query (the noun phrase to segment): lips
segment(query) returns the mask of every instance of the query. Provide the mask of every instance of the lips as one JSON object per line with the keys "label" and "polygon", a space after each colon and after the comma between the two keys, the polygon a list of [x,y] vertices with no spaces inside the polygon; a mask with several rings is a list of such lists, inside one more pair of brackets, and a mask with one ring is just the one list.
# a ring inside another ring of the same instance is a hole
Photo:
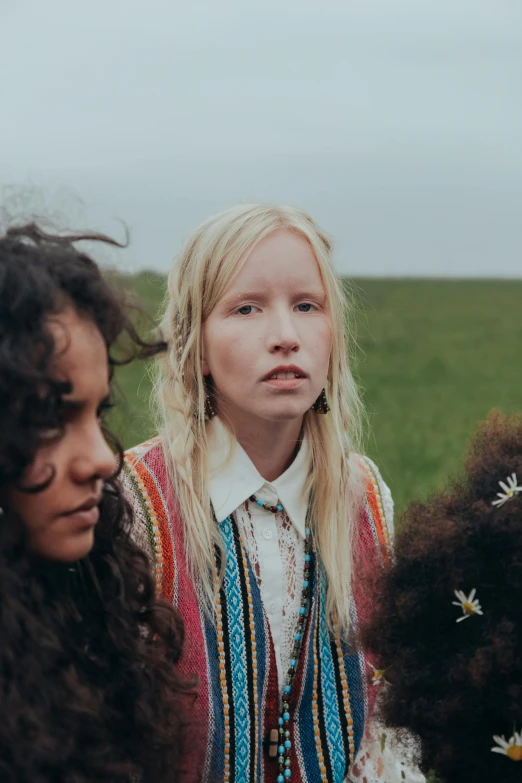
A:
{"label": "lips", "polygon": [[263,379],[264,381],[275,380],[289,380],[302,379],[307,377],[307,374],[300,367],[293,365],[286,365],[282,366],[278,366],[265,375]]}
{"label": "lips", "polygon": [[98,496],[91,498],[76,508],[68,512],[63,515],[71,524],[80,528],[94,527],[99,520],[100,513],[99,506],[102,498]]}
{"label": "lips", "polygon": [[86,501],[81,505],[70,511],[65,513],[66,516],[77,514],[85,511],[89,511],[96,507],[100,504],[101,500],[101,496],[93,496]]}

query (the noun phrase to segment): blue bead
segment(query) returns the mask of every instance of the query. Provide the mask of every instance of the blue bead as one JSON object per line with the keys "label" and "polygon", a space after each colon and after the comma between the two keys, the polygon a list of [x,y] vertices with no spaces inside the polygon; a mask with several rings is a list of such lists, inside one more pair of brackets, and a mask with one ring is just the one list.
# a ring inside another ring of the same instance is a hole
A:
{"label": "blue bead", "polygon": [[301,607],[300,610],[300,615],[304,615],[306,613],[306,609],[303,607]]}
{"label": "blue bead", "polygon": [[301,635],[300,633],[296,633],[294,637],[295,641],[300,641],[301,637]]}
{"label": "blue bead", "polygon": [[309,587],[309,581],[307,580],[306,579],[303,583],[303,588],[305,588],[305,589]]}
{"label": "blue bead", "polygon": [[305,557],[305,562],[310,562],[311,560],[311,556],[310,554],[306,554]]}
{"label": "blue bead", "polygon": [[278,752],[280,755],[284,754],[284,750],[285,750],[283,746],[281,744],[278,748]]}
{"label": "blue bead", "polygon": [[290,666],[295,668],[297,664],[297,663],[296,659],[292,659],[290,662]]}
{"label": "blue bead", "polygon": [[285,782],[285,778],[281,775],[278,775],[277,779],[277,783],[283,783]]}
{"label": "blue bead", "polygon": [[261,507],[264,505],[263,501],[259,500],[256,500],[256,504]]}
{"label": "blue bead", "polygon": [[278,511],[283,511],[283,506],[280,504],[279,503],[276,507]]}
{"label": "blue bead", "polygon": [[291,687],[290,685],[286,685],[284,689],[285,694],[286,693],[290,693],[291,691]]}
{"label": "blue bead", "polygon": [[283,720],[285,721],[289,721],[290,719],[290,714],[288,712],[284,712],[286,713],[283,713]]}
{"label": "blue bead", "polygon": [[284,744],[284,745],[286,749],[290,749],[291,747],[291,742],[290,740],[286,740]]}
{"label": "blue bead", "polygon": [[280,726],[284,725],[283,724],[283,718],[280,717],[278,720],[279,727]]}
{"label": "blue bead", "polygon": [[284,772],[284,777],[287,781],[291,776],[291,772],[290,769],[286,769]]}
{"label": "blue bead", "polygon": [[311,532],[310,528],[306,527],[308,528],[305,528],[305,534],[307,538],[309,536]]}

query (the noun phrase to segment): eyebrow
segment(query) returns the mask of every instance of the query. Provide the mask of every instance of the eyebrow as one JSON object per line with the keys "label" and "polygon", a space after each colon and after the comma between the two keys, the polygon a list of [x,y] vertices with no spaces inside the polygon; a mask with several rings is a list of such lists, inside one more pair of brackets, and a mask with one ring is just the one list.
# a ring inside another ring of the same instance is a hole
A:
{"label": "eyebrow", "polygon": [[293,295],[293,298],[317,298],[322,299],[326,298],[326,291],[323,289],[305,289],[296,291]]}
{"label": "eyebrow", "polygon": [[[232,294],[223,298],[220,303],[227,305],[238,301],[252,299],[266,299],[266,295],[254,290],[247,290]],[[303,289],[292,294],[292,299],[305,298],[309,298],[326,299],[326,291],[323,289]]]}
{"label": "eyebrow", "polygon": [[245,299],[258,298],[265,298],[257,291],[243,291],[238,293],[232,294],[223,298],[220,303],[223,304],[228,304]]}

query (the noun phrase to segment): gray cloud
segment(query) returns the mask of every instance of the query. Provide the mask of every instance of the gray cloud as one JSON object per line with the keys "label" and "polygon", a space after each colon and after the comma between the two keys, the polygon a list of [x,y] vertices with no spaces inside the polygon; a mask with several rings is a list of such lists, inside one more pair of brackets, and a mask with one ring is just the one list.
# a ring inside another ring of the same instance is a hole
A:
{"label": "gray cloud", "polygon": [[196,224],[211,212],[242,200],[292,201],[310,210],[337,239],[339,270],[357,274],[397,274],[522,275],[520,223],[522,200],[522,7],[517,0],[394,0],[323,0],[266,0],[246,6],[238,0],[198,1],[186,6],[162,0],[91,0],[88,6],[57,0],[0,1],[1,49],[0,183],[5,187],[34,185],[39,212],[47,208],[119,232],[118,217],[128,221],[134,242],[124,256],[126,265],[168,267],[171,257]]}

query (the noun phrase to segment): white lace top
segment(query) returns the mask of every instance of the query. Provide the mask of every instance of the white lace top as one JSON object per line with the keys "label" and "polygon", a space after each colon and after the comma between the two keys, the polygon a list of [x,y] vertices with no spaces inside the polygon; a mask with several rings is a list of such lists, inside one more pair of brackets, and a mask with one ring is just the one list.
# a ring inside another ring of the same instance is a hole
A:
{"label": "white lace top", "polygon": [[[284,688],[284,674],[289,669],[296,621],[300,605],[300,582],[304,567],[305,523],[308,499],[305,490],[309,461],[309,449],[305,440],[292,464],[279,478],[270,483],[264,480],[240,445],[226,431],[216,416],[209,424],[209,485],[211,498],[218,523],[233,514],[240,530],[246,550],[257,577],[275,649],[280,690]],[[363,783],[423,783],[424,777],[412,768],[386,743],[383,751],[380,738],[383,731],[370,727],[367,731],[359,753],[348,780]],[[380,481],[386,519],[390,533],[393,526],[393,504],[390,492],[375,469]],[[275,505],[279,502],[285,509],[275,514],[267,511],[249,500],[251,495],[267,503]]]}

